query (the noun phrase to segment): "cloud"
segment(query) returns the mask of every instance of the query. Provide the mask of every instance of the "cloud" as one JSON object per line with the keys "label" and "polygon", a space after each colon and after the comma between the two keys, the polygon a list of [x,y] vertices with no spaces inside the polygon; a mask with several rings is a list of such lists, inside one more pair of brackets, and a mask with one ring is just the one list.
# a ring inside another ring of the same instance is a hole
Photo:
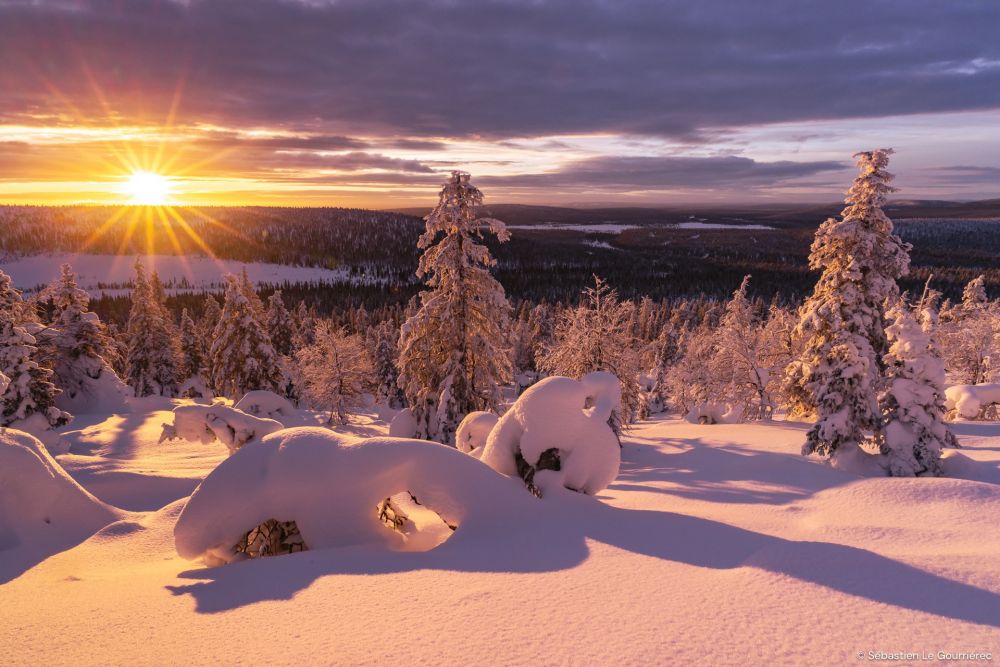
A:
{"label": "cloud", "polygon": [[738,156],[714,157],[644,157],[602,156],[573,162],[556,172],[507,176],[486,176],[476,179],[480,184],[513,187],[575,189],[635,190],[706,189],[773,187],[792,180],[830,171],[839,171],[850,167],[846,163],[825,161],[801,162],[780,161],[776,162],[761,162]]}
{"label": "cloud", "polygon": [[946,182],[950,185],[960,183],[985,183],[994,185],[1000,182],[1000,167],[964,165],[956,165],[928,169],[934,174],[935,180]]}
{"label": "cloud", "polygon": [[721,0],[485,0],[471,6],[449,0],[414,0],[311,2],[288,0],[80,0],[72,3],[36,1],[0,3],[0,121],[26,122],[45,114],[92,119],[140,118],[162,123],[178,96],[177,123],[211,123],[229,127],[280,127],[327,137],[388,136],[414,141],[455,137],[501,139],[559,134],[611,132],[698,140],[704,130],[777,122],[1000,108],[1000,40],[996,40],[1000,3],[987,1],[845,0],[835,3],[764,0],[743,3]]}

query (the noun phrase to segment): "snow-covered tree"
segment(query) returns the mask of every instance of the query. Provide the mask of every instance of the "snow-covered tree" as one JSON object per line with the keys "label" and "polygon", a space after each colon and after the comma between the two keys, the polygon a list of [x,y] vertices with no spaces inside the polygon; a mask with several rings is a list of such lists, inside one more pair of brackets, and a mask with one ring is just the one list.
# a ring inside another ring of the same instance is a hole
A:
{"label": "snow-covered tree", "polygon": [[564,310],[556,322],[553,342],[546,350],[541,360],[541,367],[546,373],[579,379],[594,371],[608,371],[620,379],[622,390],[622,415],[615,412],[613,428],[618,432],[622,423],[630,423],[641,416],[640,388],[637,381],[638,363],[629,329],[633,308],[632,302],[618,300],[618,293],[599,277],[594,276],[595,285],[584,289],[581,303],[577,307]]}
{"label": "snow-covered tree", "polygon": [[50,427],[58,427],[70,422],[71,415],[55,407],[56,398],[60,392],[52,382],[53,372],[37,363],[38,350],[35,339],[24,326],[25,311],[21,293],[13,287],[9,276],[0,271],[0,375],[9,380],[0,393],[0,426],[8,426],[13,423],[25,420],[36,414],[41,415]]}
{"label": "snow-covered tree", "polygon": [[965,286],[962,302],[942,312],[942,347],[948,370],[957,382],[963,384],[979,384],[991,381],[996,370],[995,353],[1000,337],[1000,314],[995,304],[988,300],[985,290],[985,276],[979,276]]}
{"label": "snow-covered tree", "polygon": [[148,280],[141,260],[136,259],[134,285],[131,296],[131,307],[126,332],[127,345],[125,378],[137,397],[155,395],[176,396],[179,381],[183,379],[179,375],[176,340],[169,314],[161,300],[164,294],[162,285],[154,272],[154,281]]}
{"label": "snow-covered tree", "polygon": [[235,398],[255,389],[279,390],[282,378],[278,356],[271,343],[270,338],[259,318],[259,313],[248,296],[247,288],[236,276],[228,275],[225,301],[220,319],[213,334],[209,356],[210,360],[212,388],[219,394]]}
{"label": "snow-covered tree", "polygon": [[476,211],[483,201],[483,193],[472,185],[468,173],[454,172],[440,192],[439,203],[425,219],[426,227],[417,244],[423,251],[417,272],[430,289],[421,293],[419,310],[405,322],[401,330],[399,363],[400,373],[399,383],[418,423],[418,437],[446,442],[452,442],[457,425],[471,411],[496,409],[500,399],[499,386],[509,381],[512,372],[507,344],[510,307],[503,289],[488,270],[496,263],[486,246],[479,242],[486,227],[502,242],[510,239],[505,224],[492,218],[476,218]]}
{"label": "snow-covered tree", "polygon": [[890,345],[886,358],[886,382],[879,398],[884,420],[885,437],[881,445],[881,453],[886,457],[888,473],[893,476],[941,475],[941,448],[958,446],[955,437],[944,423],[944,390],[945,374],[943,362],[935,354],[930,336],[903,301],[899,300],[889,312],[891,323],[886,330]]}
{"label": "snow-covered tree", "polygon": [[665,400],[691,421],[716,422],[726,410],[713,392],[715,380],[712,367],[716,351],[714,343],[715,330],[706,322],[693,329],[682,329],[677,339],[677,352],[673,362],[667,365],[652,393],[661,400]]}
{"label": "snow-covered tree", "polygon": [[363,396],[369,391],[373,375],[372,364],[360,335],[349,335],[344,328],[338,328],[327,322],[321,322],[317,327],[313,344],[298,351],[296,356],[303,381],[305,396],[314,407],[330,411],[330,423],[346,424],[350,413],[363,405]]}
{"label": "snow-covered tree", "polygon": [[88,409],[107,405],[109,401],[120,402],[124,385],[104,357],[107,351],[108,341],[104,327],[96,313],[88,311],[89,295],[77,286],[76,277],[70,265],[63,264],[59,278],[45,290],[44,295],[56,308],[53,324],[43,332],[41,342],[54,371],[55,384],[63,391],[56,404]]}
{"label": "snow-covered tree", "polygon": [[205,368],[204,360],[205,356],[204,342],[200,336],[197,324],[193,321],[187,308],[183,308],[180,323],[181,376],[185,379],[196,377],[204,374]]}
{"label": "snow-covered tree", "polygon": [[387,320],[380,323],[374,330],[372,345],[372,356],[376,389],[375,397],[378,402],[387,404],[390,408],[400,408],[405,406],[405,398],[399,386],[398,351],[399,329]]}
{"label": "snow-covered tree", "polygon": [[267,304],[266,326],[276,352],[280,355],[286,356],[291,354],[293,350],[294,324],[292,316],[286,307],[282,298],[282,292],[278,289],[269,298]]}
{"label": "snow-covered tree", "polygon": [[797,335],[804,341],[803,354],[787,371],[787,380],[798,387],[789,393],[807,404],[796,406],[796,411],[805,412],[812,406],[818,420],[808,433],[803,452],[830,456],[842,447],[855,448],[870,435],[878,442],[883,438],[877,396],[888,344],[885,332],[885,303],[898,298],[897,278],[908,272],[910,247],[893,232],[893,225],[882,209],[887,197],[894,189],[890,184],[893,177],[887,170],[891,149],[879,149],[857,154],[860,173],[847,193],[841,219],[829,218],[818,228],[809,257],[810,268],[823,271],[814,291],[801,309]]}
{"label": "snow-covered tree", "polygon": [[298,349],[310,345],[314,342],[314,336],[316,328],[316,314],[308,307],[304,301],[299,301],[294,312],[293,320],[294,324],[293,347]]}

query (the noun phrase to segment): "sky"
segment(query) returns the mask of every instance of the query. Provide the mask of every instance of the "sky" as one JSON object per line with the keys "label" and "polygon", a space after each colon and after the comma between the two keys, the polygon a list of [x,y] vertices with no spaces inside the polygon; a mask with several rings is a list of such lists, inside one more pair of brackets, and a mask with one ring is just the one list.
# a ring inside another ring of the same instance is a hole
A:
{"label": "sky", "polygon": [[164,176],[171,204],[254,204],[394,208],[429,204],[452,169],[469,171],[489,201],[575,205],[664,205],[684,203],[831,202],[840,198],[854,174],[852,153],[891,146],[900,199],[968,199],[1000,197],[1000,7],[996,0],[649,0],[0,0],[0,203],[134,202],[135,171]]}

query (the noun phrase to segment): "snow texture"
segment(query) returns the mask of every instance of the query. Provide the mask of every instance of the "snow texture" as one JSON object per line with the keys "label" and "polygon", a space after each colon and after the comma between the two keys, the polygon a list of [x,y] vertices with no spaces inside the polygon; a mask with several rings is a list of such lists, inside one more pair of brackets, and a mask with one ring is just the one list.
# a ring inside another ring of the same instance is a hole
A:
{"label": "snow texture", "polygon": [[964,385],[949,386],[945,391],[945,409],[954,410],[957,415],[964,419],[972,420],[980,418],[982,411],[990,405],[1000,403],[1000,384],[990,384]]}
{"label": "snow texture", "polygon": [[258,417],[221,403],[209,405],[181,405],[173,410],[174,424],[164,424],[160,441],[180,439],[208,444],[220,440],[232,454],[249,442],[261,439],[265,436],[284,428],[283,424],[274,420]]}
{"label": "snow texture", "polygon": [[565,377],[555,376],[544,379],[527,389],[503,416],[488,437],[481,460],[499,472],[512,476],[518,475],[517,454],[521,455],[527,464],[536,467],[543,453],[551,449],[558,450],[560,465],[558,471],[548,471],[546,476],[568,488],[589,494],[599,493],[612,483],[618,474],[621,454],[618,440],[608,423],[614,410],[621,410],[621,384],[613,374],[599,371],[586,375],[579,381]]}
{"label": "snow texture", "polygon": [[500,419],[495,413],[480,411],[476,411],[468,414],[459,425],[456,434],[456,446],[458,450],[467,453],[474,453],[477,457],[481,454],[490,433]]}
{"label": "snow texture", "polygon": [[289,400],[273,392],[266,390],[254,390],[246,393],[233,407],[238,410],[253,416],[275,419],[291,416],[296,413],[296,409]]}
{"label": "snow texture", "polygon": [[414,438],[417,434],[417,421],[412,411],[408,408],[404,408],[397,413],[392,419],[389,425],[388,433],[390,437],[407,438]]}

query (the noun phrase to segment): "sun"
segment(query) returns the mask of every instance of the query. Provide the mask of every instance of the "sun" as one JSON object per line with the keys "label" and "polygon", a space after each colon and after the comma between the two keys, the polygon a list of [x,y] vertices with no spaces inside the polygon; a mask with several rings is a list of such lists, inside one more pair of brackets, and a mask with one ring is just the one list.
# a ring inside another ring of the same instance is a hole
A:
{"label": "sun", "polygon": [[151,171],[137,170],[130,174],[121,191],[130,197],[129,203],[138,205],[155,206],[163,206],[168,204],[171,187],[171,182],[169,178]]}

